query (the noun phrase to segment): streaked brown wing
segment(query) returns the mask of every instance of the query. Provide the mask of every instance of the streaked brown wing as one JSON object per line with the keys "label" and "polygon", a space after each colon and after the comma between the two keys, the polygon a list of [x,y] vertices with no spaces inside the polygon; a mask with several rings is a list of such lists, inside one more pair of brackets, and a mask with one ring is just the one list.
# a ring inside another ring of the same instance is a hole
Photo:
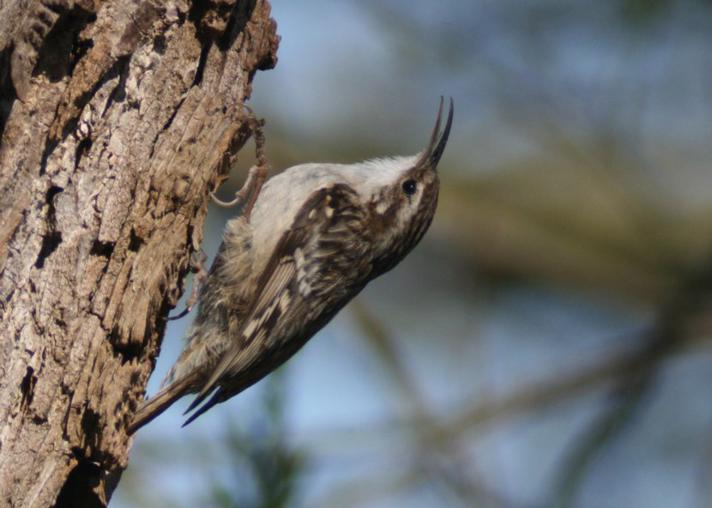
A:
{"label": "streaked brown wing", "polygon": [[211,407],[232,395],[225,390],[223,381],[243,372],[259,358],[269,334],[281,316],[287,312],[299,285],[296,259],[309,243],[318,243],[323,236],[339,219],[340,211],[348,209],[351,214],[357,205],[357,195],[351,188],[343,184],[336,185],[315,191],[299,211],[291,227],[279,241],[260,279],[258,295],[240,332],[241,337],[220,361],[212,375],[196,398],[187,409],[186,413],[194,410],[217,388],[210,400],[194,412],[185,424],[185,426]]}

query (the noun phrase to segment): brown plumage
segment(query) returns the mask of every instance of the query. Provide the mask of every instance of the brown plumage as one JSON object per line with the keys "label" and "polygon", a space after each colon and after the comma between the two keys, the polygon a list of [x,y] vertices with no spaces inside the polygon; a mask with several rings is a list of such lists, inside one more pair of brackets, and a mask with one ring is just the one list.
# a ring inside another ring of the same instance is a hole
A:
{"label": "brown plumage", "polygon": [[252,213],[229,221],[220,249],[200,294],[198,314],[189,332],[186,346],[158,393],[140,407],[128,431],[133,432],[159,414],[184,394],[199,393],[186,412],[193,411],[186,424],[216,404],[224,401],[257,382],[292,356],[373,278],[393,268],[420,240],[431,223],[436,208],[439,184],[436,168],[447,141],[453,118],[452,100],[444,131],[440,135],[440,125],[443,101],[428,148],[416,156],[373,160],[353,165],[309,164],[293,167],[268,181],[256,199]]}

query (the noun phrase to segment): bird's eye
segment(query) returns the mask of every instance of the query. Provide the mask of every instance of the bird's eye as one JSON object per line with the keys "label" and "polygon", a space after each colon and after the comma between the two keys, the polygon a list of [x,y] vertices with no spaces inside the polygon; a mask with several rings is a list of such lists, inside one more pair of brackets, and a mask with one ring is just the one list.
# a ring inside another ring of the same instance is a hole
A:
{"label": "bird's eye", "polygon": [[403,192],[407,195],[412,195],[416,192],[417,188],[417,184],[415,180],[411,179],[404,181],[402,185]]}

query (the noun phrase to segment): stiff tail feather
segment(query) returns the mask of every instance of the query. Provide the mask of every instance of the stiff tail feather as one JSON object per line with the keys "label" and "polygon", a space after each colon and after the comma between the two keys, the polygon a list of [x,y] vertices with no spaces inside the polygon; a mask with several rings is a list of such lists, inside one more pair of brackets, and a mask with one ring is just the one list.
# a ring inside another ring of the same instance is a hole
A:
{"label": "stiff tail feather", "polygon": [[128,428],[127,433],[132,434],[158,416],[178,399],[187,394],[192,392],[191,387],[197,382],[197,377],[194,373],[178,380],[161,389],[158,393],[151,398],[144,401],[135,414],[133,420]]}

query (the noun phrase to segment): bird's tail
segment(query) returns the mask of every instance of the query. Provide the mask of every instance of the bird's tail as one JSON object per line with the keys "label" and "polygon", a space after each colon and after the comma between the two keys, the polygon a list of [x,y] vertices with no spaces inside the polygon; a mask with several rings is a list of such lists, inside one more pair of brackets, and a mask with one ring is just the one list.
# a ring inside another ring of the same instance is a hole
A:
{"label": "bird's tail", "polygon": [[198,377],[194,374],[190,374],[166,386],[150,399],[144,401],[135,414],[132,422],[127,429],[128,434],[132,434],[158,416],[178,399],[185,395],[194,391],[193,387],[196,383]]}

